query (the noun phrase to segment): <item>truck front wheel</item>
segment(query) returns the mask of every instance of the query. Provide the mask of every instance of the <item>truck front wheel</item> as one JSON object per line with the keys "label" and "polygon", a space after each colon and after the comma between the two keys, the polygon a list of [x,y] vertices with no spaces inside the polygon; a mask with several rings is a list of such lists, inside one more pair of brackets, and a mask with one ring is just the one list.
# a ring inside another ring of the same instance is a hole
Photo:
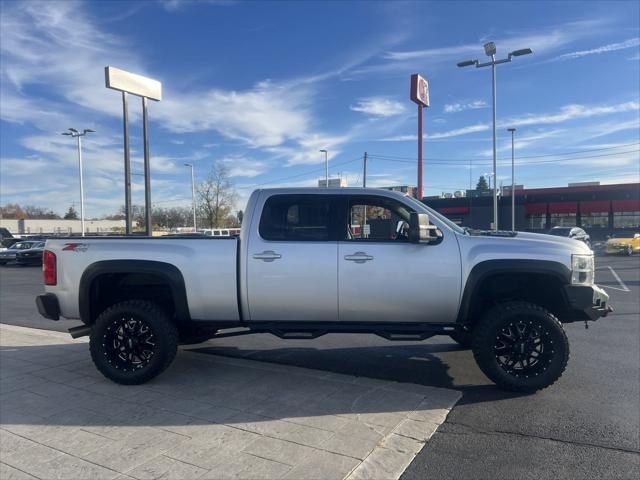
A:
{"label": "truck front wheel", "polygon": [[132,385],[145,383],[165,370],[175,358],[178,342],[178,331],[166,312],[156,304],[145,300],[127,300],[113,305],[102,312],[96,320],[90,336],[90,350],[93,362],[102,374],[116,383]]}
{"label": "truck front wheel", "polygon": [[551,386],[563,373],[569,358],[569,347],[568,340],[560,322],[549,312],[540,306],[528,302],[514,301],[495,306],[487,312],[474,330],[473,351],[476,362],[483,372],[500,387],[507,390],[522,392],[532,392]]}

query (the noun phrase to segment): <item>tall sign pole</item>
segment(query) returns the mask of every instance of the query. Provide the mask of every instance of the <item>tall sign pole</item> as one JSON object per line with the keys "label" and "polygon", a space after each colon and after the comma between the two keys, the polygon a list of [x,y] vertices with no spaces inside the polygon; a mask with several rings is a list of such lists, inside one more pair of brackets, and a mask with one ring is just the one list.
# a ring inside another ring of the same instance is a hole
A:
{"label": "tall sign pole", "polygon": [[162,87],[159,81],[113,67],[107,66],[105,70],[105,87],[121,91],[123,95],[124,141],[125,183],[125,203],[126,233],[131,234],[131,182],[128,119],[128,93],[142,97],[143,123],[144,167],[145,195],[145,230],[147,235],[151,235],[152,231],[151,216],[151,198],[148,123],[148,99],[160,101],[162,97]]}
{"label": "tall sign pole", "polygon": [[130,235],[132,232],[132,222],[131,199],[131,178],[130,155],[129,138],[128,115],[128,93],[123,91],[122,93],[123,111],[123,127],[124,151],[125,201],[125,231],[126,235]]}
{"label": "tall sign pole", "polygon": [[420,201],[423,197],[423,105],[419,103],[418,106],[418,154],[417,177],[417,196]]}
{"label": "tall sign pole", "polygon": [[411,75],[410,99],[418,105],[418,159],[417,182],[417,198],[421,201],[423,197],[423,107],[429,107],[429,89],[427,80],[418,74]]}

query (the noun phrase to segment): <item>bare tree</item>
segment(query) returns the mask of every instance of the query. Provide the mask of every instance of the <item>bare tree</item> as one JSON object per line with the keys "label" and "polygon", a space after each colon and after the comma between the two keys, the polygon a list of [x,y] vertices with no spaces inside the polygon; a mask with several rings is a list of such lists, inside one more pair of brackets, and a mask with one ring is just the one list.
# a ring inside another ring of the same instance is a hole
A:
{"label": "bare tree", "polygon": [[229,223],[234,221],[232,211],[237,195],[229,177],[228,169],[224,164],[218,163],[214,163],[208,175],[207,180],[201,183],[197,188],[199,208],[201,219],[200,224],[207,228],[219,228],[228,226]]}

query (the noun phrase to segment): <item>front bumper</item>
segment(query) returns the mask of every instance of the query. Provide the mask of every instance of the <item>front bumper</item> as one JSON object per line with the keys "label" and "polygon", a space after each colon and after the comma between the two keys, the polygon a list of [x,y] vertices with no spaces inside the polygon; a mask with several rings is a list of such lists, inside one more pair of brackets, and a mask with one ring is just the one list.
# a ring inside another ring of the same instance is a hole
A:
{"label": "front bumper", "polygon": [[608,305],[609,295],[601,288],[596,285],[587,286],[577,285],[566,285],[564,288],[571,307],[574,312],[578,312],[583,316],[585,320],[597,320],[598,318],[607,316],[613,309]]}
{"label": "front bumper", "polygon": [[50,293],[45,293],[36,297],[36,304],[38,311],[43,317],[48,319],[57,321],[60,317],[60,310],[59,303],[57,298],[54,294]]}

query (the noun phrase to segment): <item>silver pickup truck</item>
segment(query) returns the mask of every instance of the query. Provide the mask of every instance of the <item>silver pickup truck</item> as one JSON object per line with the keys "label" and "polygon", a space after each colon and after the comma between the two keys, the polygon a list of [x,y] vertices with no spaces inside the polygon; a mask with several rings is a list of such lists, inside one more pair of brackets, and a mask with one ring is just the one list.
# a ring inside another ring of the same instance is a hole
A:
{"label": "silver pickup truck", "polygon": [[327,333],[373,333],[390,340],[419,340],[446,334],[465,347],[470,347],[481,370],[502,389],[533,391],[549,386],[561,376],[569,357],[569,344],[561,323],[594,320],[609,313],[608,295],[594,284],[594,256],[586,245],[571,239],[529,233],[472,231],[458,226],[411,197],[382,189],[321,189],[272,189],[255,191],[249,199],[240,237],[120,237],[48,239],[42,261],[46,293],[35,299],[40,313],[48,319],[80,318],[84,325],[69,330],[74,337],[90,335],[90,352],[96,367],[108,378],[121,384],[138,384],[150,380],[170,365],[180,343],[196,343],[222,336],[268,332],[283,338],[312,339]]}

